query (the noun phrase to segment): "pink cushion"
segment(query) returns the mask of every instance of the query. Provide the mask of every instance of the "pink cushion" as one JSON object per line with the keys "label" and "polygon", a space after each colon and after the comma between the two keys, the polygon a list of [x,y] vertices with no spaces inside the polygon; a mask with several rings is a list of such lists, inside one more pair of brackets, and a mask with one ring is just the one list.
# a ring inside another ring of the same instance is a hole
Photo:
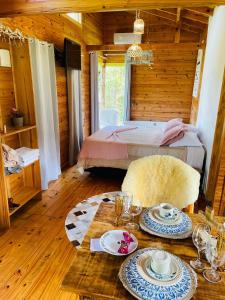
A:
{"label": "pink cushion", "polygon": [[164,145],[169,145],[177,141],[183,137],[185,132],[187,129],[185,125],[183,124],[176,126],[165,132],[163,138],[161,142],[161,146]]}
{"label": "pink cushion", "polygon": [[164,132],[165,130],[165,132],[169,130],[174,127],[179,126],[177,125],[182,125],[183,123],[182,124],[182,119],[180,118],[174,118],[176,119],[172,119],[167,122],[165,128]]}

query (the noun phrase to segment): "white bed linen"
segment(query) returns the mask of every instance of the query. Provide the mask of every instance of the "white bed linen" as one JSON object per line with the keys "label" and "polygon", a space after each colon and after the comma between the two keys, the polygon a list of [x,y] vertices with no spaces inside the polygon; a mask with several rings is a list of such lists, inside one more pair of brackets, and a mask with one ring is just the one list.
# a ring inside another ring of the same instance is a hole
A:
{"label": "white bed linen", "polygon": [[200,142],[195,144],[200,146],[193,146],[193,140],[188,138],[187,136],[183,139],[183,143],[181,142],[182,147],[170,147],[166,146],[160,147],[160,141],[163,134],[164,129],[166,122],[135,121],[129,121],[124,124],[130,126],[138,126],[138,128],[131,130],[118,133],[117,137],[123,141],[128,144],[128,160],[115,160],[93,159],[85,159],[79,160],[78,164],[79,168],[83,166],[85,168],[97,166],[110,167],[126,169],[131,161],[137,159],[141,157],[152,155],[170,155],[178,158],[184,161],[193,167],[201,171],[202,170],[205,152],[203,147]]}

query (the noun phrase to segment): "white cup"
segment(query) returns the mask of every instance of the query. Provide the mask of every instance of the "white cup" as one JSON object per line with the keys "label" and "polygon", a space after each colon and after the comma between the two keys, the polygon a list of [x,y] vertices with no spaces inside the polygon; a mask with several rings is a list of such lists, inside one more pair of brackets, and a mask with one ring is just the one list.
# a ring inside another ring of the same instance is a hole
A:
{"label": "white cup", "polygon": [[151,261],[150,265],[152,270],[157,273],[160,274],[165,275],[170,274],[171,268],[171,258],[169,254],[163,251],[158,250],[154,252],[153,253],[151,257]]}
{"label": "white cup", "polygon": [[159,213],[161,217],[166,218],[172,218],[174,214],[175,210],[175,206],[174,208],[171,204],[167,203],[161,203],[159,207]]}

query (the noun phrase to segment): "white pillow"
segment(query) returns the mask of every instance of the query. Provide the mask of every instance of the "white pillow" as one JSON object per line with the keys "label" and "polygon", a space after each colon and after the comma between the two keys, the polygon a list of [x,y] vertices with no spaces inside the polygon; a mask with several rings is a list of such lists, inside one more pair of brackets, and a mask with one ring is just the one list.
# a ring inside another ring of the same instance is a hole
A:
{"label": "white pillow", "polygon": [[196,126],[195,128],[195,126],[191,124],[187,124],[188,131],[197,133],[198,135],[199,131],[197,128]]}
{"label": "white pillow", "polygon": [[188,131],[186,133],[185,131],[184,137],[177,141],[169,145],[169,147],[201,147],[202,145],[202,144],[199,139],[197,135],[197,133]]}

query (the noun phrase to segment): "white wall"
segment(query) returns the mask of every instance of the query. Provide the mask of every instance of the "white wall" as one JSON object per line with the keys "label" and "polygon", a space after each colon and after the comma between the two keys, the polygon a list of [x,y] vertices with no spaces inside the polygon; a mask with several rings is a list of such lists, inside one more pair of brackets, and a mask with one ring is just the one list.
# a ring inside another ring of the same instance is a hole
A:
{"label": "white wall", "polygon": [[203,72],[202,83],[200,95],[200,100],[198,116],[197,121],[197,127],[199,128],[201,135],[201,139],[206,147],[207,152],[205,181],[206,183],[205,188],[207,185],[207,181],[211,158],[212,149],[217,115],[222,83],[225,64],[225,6],[220,6],[215,8],[214,15],[210,18],[207,41],[206,47],[205,60]]}

